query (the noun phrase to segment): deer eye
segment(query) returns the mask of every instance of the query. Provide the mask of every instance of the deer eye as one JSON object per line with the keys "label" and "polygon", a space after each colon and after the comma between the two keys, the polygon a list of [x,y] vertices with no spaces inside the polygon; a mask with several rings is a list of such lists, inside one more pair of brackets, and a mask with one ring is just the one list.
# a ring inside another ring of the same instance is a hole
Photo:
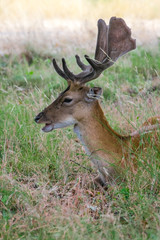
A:
{"label": "deer eye", "polygon": [[69,103],[74,99],[69,98],[65,98],[63,102],[64,103]]}

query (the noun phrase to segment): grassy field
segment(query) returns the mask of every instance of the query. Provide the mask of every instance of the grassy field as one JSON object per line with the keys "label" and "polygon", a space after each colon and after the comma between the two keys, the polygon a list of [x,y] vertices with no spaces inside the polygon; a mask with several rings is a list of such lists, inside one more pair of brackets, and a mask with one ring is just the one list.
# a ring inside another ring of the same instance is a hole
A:
{"label": "grassy field", "polygon": [[[34,123],[34,116],[56,98],[61,91],[65,89],[67,83],[54,72],[51,61],[52,56],[47,56],[31,51],[20,56],[3,56],[0,60],[0,181],[0,239],[8,240],[15,239],[64,239],[69,240],[92,239],[125,240],[130,239],[139,240],[143,239],[154,240],[160,239],[160,150],[150,144],[145,154],[141,153],[137,156],[138,172],[134,175],[126,171],[125,181],[116,186],[109,186],[107,192],[93,185],[93,179],[96,174],[87,157],[71,128],[56,130],[48,134],[44,134],[40,130],[41,126]],[[120,59],[113,67],[109,69],[97,80],[90,83],[91,86],[100,86],[104,89],[102,104],[107,118],[113,128],[119,132],[126,134],[139,127],[151,116],[160,115],[160,47],[152,52],[138,47],[137,50]],[[68,56],[67,60],[71,68],[76,71],[74,58]],[[86,181],[91,183],[86,185]]]}

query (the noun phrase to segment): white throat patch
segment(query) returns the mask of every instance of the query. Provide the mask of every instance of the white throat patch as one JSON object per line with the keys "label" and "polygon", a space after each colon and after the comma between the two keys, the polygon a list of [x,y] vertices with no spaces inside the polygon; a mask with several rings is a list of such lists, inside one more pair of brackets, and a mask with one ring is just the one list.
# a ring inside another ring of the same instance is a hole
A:
{"label": "white throat patch", "polygon": [[55,123],[54,125],[54,129],[62,128],[76,124],[76,120],[72,117],[68,117],[68,118],[63,121],[64,122]]}
{"label": "white throat patch", "polygon": [[83,137],[80,131],[80,129],[78,125],[79,124],[75,124],[74,128],[74,132],[78,135],[77,136],[81,142],[83,147],[84,147],[86,154],[90,156],[91,154],[91,153],[85,143],[83,139]]}

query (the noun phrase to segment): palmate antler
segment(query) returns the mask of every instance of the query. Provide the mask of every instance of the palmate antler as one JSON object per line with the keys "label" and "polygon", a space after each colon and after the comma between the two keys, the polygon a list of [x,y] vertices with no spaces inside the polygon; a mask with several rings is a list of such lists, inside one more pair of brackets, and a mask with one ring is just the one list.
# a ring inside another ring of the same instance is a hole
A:
{"label": "palmate antler", "polygon": [[131,30],[126,24],[124,20],[120,18],[112,17],[108,25],[101,19],[98,20],[98,32],[96,49],[95,54],[95,59],[88,58],[90,56],[85,55],[86,60],[88,61],[89,65],[85,65],[80,59],[79,55],[75,55],[77,63],[82,70],[79,74],[75,75],[67,68],[66,62],[64,58],[62,60],[62,64],[63,70],[61,70],[57,64],[55,59],[53,59],[53,65],[57,73],[62,77],[68,81],[69,80],[75,81],[83,84],[97,78],[104,70],[113,65],[116,60],[121,56],[130,51],[136,48],[136,40],[131,38]]}

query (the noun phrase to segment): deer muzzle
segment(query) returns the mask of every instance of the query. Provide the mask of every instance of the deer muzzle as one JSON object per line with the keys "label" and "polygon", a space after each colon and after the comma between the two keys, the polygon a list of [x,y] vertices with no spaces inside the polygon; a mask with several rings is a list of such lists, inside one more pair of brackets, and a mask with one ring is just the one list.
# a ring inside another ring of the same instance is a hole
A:
{"label": "deer muzzle", "polygon": [[40,119],[44,116],[44,113],[42,112],[40,112],[34,119],[36,123],[39,123]]}
{"label": "deer muzzle", "polygon": [[44,112],[40,112],[35,118],[36,119],[34,119],[36,123],[40,124],[44,123],[45,125],[42,129],[43,132],[49,132],[53,130],[54,128],[54,126],[52,122],[46,121],[45,114]]}

